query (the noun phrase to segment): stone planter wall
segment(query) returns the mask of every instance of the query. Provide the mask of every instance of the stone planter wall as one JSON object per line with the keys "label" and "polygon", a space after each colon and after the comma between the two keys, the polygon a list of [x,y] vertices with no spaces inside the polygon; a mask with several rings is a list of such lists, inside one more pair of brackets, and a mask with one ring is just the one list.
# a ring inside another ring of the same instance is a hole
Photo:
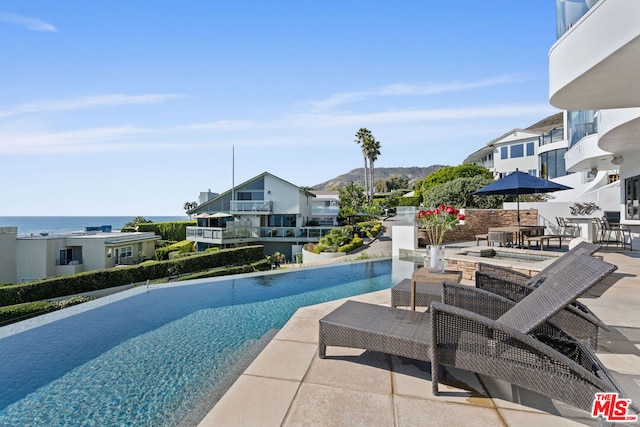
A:
{"label": "stone planter wall", "polygon": [[346,256],[347,254],[343,252],[323,252],[318,254],[302,249],[302,262],[305,263],[315,262],[324,260],[337,258]]}

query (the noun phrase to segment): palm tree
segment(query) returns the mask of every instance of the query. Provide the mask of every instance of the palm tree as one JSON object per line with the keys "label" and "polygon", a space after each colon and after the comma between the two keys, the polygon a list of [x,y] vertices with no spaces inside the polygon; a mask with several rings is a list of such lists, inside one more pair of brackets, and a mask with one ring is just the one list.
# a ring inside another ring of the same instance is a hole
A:
{"label": "palm tree", "polygon": [[[196,208],[198,205],[198,203],[194,201],[192,202],[185,202],[183,206],[183,209],[187,212],[191,210]],[[191,219],[191,214],[189,214],[189,219]]]}
{"label": "palm tree", "polygon": [[373,184],[375,182],[374,177],[374,164],[378,157],[381,153],[380,151],[381,143],[372,136],[366,143],[366,156],[369,161],[369,169],[370,177],[369,182],[371,183],[370,190],[368,197],[369,202],[372,202],[374,197],[375,187]]}
{"label": "palm tree", "polygon": [[368,158],[367,153],[367,143],[372,137],[371,131],[366,128],[360,128],[356,134],[356,138],[355,142],[359,145],[361,145],[362,150],[364,159],[364,176],[365,194],[369,195],[369,186],[367,168],[367,162]]}

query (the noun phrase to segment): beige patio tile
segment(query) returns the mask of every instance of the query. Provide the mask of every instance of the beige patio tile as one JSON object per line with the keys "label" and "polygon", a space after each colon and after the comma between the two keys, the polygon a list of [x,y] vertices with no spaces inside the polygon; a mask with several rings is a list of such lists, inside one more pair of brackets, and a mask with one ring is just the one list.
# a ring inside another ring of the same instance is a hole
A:
{"label": "beige patio tile", "polygon": [[633,375],[640,375],[640,356],[632,354],[598,354],[598,357],[608,369],[624,374]]}
{"label": "beige patio tile", "polygon": [[586,418],[581,418],[571,419],[542,412],[536,412],[508,409],[499,409],[499,413],[509,426],[559,427],[582,426],[587,425],[594,422],[594,420]]}
{"label": "beige patio tile", "polygon": [[267,346],[247,369],[244,374],[265,377],[301,381],[305,374],[312,359],[317,354],[317,345],[313,344],[278,340],[272,340]]}
{"label": "beige patio tile", "polygon": [[319,335],[319,327],[318,322],[315,318],[298,316],[294,316],[281,328],[274,338],[276,340],[284,340],[302,342],[317,344]]}
{"label": "beige patio tile", "polygon": [[358,391],[366,391],[378,394],[391,394],[391,373],[389,367],[388,356],[381,353],[338,347],[329,347],[327,359],[314,358],[304,379],[305,383],[317,384]]}
{"label": "beige patio tile", "polygon": [[390,427],[394,426],[392,399],[390,394],[385,395],[360,391],[347,390],[315,384],[303,383],[283,424],[284,427],[293,426],[297,427],[310,426],[343,426]]}
{"label": "beige patio tile", "polygon": [[252,426],[275,427],[281,425],[299,387],[299,382],[242,375],[215,406],[199,424],[199,427],[211,427],[224,426],[228,427],[243,426]]}
{"label": "beige patio tile", "polygon": [[426,362],[412,362],[395,356],[391,358],[393,371],[392,377],[394,393],[398,395],[430,400],[454,402],[486,407],[493,407],[491,400],[487,396],[485,391],[475,374],[464,371],[447,368],[447,378],[441,379],[438,396],[433,395],[430,368],[430,364]]}
{"label": "beige patio tile", "polygon": [[450,402],[427,400],[401,396],[394,396],[394,404],[396,412],[396,424],[398,427],[421,426],[462,426],[467,425],[477,427],[481,427],[485,426],[492,427],[503,425],[503,424],[497,412],[494,408],[490,408],[466,405]]}

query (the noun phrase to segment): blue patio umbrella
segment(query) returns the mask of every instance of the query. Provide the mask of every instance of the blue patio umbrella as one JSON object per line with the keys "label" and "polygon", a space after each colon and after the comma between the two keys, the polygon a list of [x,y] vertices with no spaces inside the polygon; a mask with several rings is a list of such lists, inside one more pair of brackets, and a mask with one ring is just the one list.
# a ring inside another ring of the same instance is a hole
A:
{"label": "blue patio umbrella", "polygon": [[546,193],[564,190],[568,190],[573,188],[564,185],[533,176],[527,173],[516,170],[507,176],[492,183],[471,194],[480,196],[497,195],[515,195],[517,203],[517,214],[518,226],[520,225],[519,194],[527,194]]}

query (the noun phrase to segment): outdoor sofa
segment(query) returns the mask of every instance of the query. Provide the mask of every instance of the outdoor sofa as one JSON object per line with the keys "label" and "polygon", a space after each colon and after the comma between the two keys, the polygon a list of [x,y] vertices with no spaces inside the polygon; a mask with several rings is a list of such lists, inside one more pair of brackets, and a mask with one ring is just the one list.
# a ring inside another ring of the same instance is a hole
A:
{"label": "outdoor sofa", "polygon": [[608,371],[591,351],[580,342],[547,320],[577,297],[616,269],[613,265],[584,254],[579,256],[566,268],[549,275],[536,289],[517,303],[492,293],[473,287],[443,282],[443,303],[433,302],[429,313],[425,313],[353,301],[347,301],[319,321],[319,358],[326,358],[327,345],[366,349],[431,362],[433,393],[438,394],[439,366],[451,366],[500,379],[589,411],[596,392],[613,392],[626,396]]}

